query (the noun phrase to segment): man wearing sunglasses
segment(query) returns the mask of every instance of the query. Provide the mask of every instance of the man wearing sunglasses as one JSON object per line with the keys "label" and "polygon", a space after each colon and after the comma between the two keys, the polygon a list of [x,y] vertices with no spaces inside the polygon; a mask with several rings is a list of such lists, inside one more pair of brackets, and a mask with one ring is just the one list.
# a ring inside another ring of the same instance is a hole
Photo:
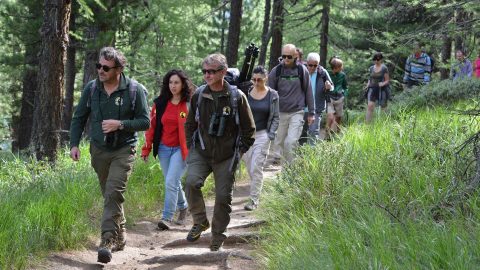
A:
{"label": "man wearing sunglasses", "polygon": [[[298,145],[298,141],[301,135],[304,123],[304,108],[308,107],[308,114],[307,121],[310,126],[314,120],[314,100],[308,70],[304,65],[296,63],[296,56],[297,52],[294,44],[285,44],[282,49],[282,62],[271,70],[268,79],[268,86],[278,91],[279,97],[280,123],[277,132],[277,136],[274,142],[272,150],[272,155],[268,163],[272,164],[279,163],[283,154],[284,159],[288,162],[292,161],[294,157],[294,150]],[[279,75],[277,77],[277,69],[281,69]]]}
{"label": "man wearing sunglasses", "polygon": [[325,110],[326,106],[326,96],[327,92],[331,90],[333,85],[332,80],[327,70],[319,64],[320,62],[320,55],[314,52],[308,53],[306,65],[309,72],[311,85],[312,85],[312,90],[315,102],[315,116],[314,123],[308,127],[304,126],[304,129],[307,129],[308,137],[310,141],[318,139],[319,133],[319,128],[321,120],[322,115]]}
{"label": "man wearing sunglasses", "polygon": [[238,163],[238,153],[245,153],[254,142],[255,134],[255,123],[246,96],[234,86],[224,80],[228,67],[225,55],[216,53],[208,56],[202,61],[202,73],[206,84],[199,87],[192,96],[190,105],[191,111],[188,115],[185,125],[186,141],[189,152],[187,159],[187,168],[185,190],[189,208],[194,223],[186,238],[190,242],[198,241],[202,232],[210,228],[210,223],[207,218],[205,204],[201,188],[209,174],[213,172],[215,184],[215,200],[213,216],[211,224],[212,236],[210,246],[210,251],[217,251],[221,248],[226,237],[225,232],[230,220],[230,214],[232,210],[232,201],[235,166],[235,159]]}
{"label": "man wearing sunglasses", "polygon": [[[76,109],[70,128],[70,136],[71,158],[75,161],[80,160],[80,153],[79,146],[82,133],[90,116],[90,145],[91,163],[98,177],[104,201],[104,206],[101,224],[101,241],[98,251],[98,262],[107,263],[111,261],[113,251],[123,250],[126,243],[125,220],[123,208],[124,196],[127,181],[135,159],[135,148],[137,141],[137,131],[147,130],[150,124],[145,91],[143,86],[126,77],[123,72],[126,62],[124,55],[113,47],[106,47],[101,49],[99,56],[99,61],[96,65],[98,74],[98,79],[91,81],[86,85]],[[136,84],[136,91],[132,92],[131,84]],[[135,106],[131,106],[133,98]]]}

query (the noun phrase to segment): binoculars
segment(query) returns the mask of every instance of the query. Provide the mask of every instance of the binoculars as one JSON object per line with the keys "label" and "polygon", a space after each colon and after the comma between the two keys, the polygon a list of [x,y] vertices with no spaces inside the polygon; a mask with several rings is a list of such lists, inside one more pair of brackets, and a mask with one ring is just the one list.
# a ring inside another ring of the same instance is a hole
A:
{"label": "binoculars", "polygon": [[217,113],[215,112],[211,114],[208,130],[208,134],[211,136],[215,136],[219,137],[224,135],[225,128],[226,118],[228,114],[222,113]]}

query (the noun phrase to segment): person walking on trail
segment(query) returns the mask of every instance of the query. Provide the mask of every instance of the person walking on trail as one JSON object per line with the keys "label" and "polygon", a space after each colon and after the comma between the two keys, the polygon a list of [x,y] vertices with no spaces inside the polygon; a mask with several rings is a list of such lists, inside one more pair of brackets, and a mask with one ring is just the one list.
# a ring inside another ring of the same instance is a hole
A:
{"label": "person walking on trail", "polygon": [[256,209],[259,204],[259,199],[263,184],[263,167],[269,150],[270,142],[275,139],[277,130],[279,123],[279,100],[278,93],[274,90],[266,85],[268,71],[262,66],[256,66],[252,72],[252,80],[253,86],[248,92],[247,98],[252,112],[256,128],[254,145],[244,154],[242,159],[245,163],[250,179],[250,199],[244,207],[245,210],[250,211]]}
{"label": "person walking on trail", "polygon": [[330,63],[332,70],[331,78],[334,86],[332,90],[328,92],[326,99],[327,105],[327,121],[326,126],[327,138],[330,138],[331,133],[337,133],[342,122],[344,111],[344,103],[345,97],[348,92],[346,75],[343,71],[343,61],[338,58],[332,58]]}
{"label": "person walking on trail", "polygon": [[480,52],[479,50],[477,57],[474,61],[474,69],[473,67],[474,71],[474,77],[479,78],[480,78]]}
{"label": "person walking on trail", "polygon": [[377,102],[384,110],[387,106],[387,103],[390,95],[389,84],[390,79],[389,76],[389,72],[387,66],[382,63],[383,59],[383,56],[381,52],[376,52],[373,56],[374,65],[369,68],[369,73],[370,75],[367,84],[367,102],[366,123],[370,123],[372,119],[375,106]]}
{"label": "person walking on trail", "polygon": [[75,162],[80,159],[79,143],[88,118],[90,115],[90,145],[91,163],[98,177],[104,201],[103,215],[101,221],[101,241],[98,251],[98,261],[102,263],[110,263],[114,251],[123,250],[126,243],[125,221],[123,206],[125,199],[126,184],[132,169],[135,158],[135,148],[137,141],[137,131],[147,130],[150,124],[144,86],[125,76],[123,72],[126,64],[126,59],[120,51],[112,47],[105,47],[100,50],[99,61],[96,65],[98,73],[98,79],[89,82],[83,91],[72,120],[70,131],[70,156]]}
{"label": "person walking on trail", "polygon": [[315,112],[315,118],[313,124],[307,127],[308,133],[308,137],[311,142],[317,139],[319,135],[320,131],[319,130],[323,112],[325,111],[326,105],[326,98],[327,92],[333,88],[333,83],[331,78],[328,72],[325,68],[320,65],[320,57],[318,53],[312,52],[307,55],[307,68],[310,76],[310,80],[313,94],[314,98]]}
{"label": "person walking on trail", "polygon": [[[167,230],[175,224],[180,225],[184,225],[187,212],[187,203],[181,182],[181,178],[184,174],[186,166],[185,160],[188,153],[186,142],[184,126],[188,112],[187,103],[189,100],[192,85],[189,79],[183,71],[174,69],[169,71],[164,77],[162,87],[160,94],[154,101],[150,115],[150,128],[145,134],[145,143],[142,148],[141,157],[146,163],[153,146],[153,156],[159,158],[165,183],[165,196],[162,217],[158,224],[159,230]],[[174,214],[179,211],[177,219],[173,222]]]}
{"label": "person walking on trail", "polygon": [[308,116],[307,121],[310,126],[314,120],[314,100],[308,71],[305,66],[296,62],[296,47],[292,44],[285,44],[282,49],[282,63],[274,67],[271,71],[268,77],[268,86],[273,89],[277,90],[279,97],[280,123],[271,153],[270,164],[279,164],[283,154],[285,161],[289,163],[293,161],[295,149],[298,145],[298,141],[301,135],[304,122],[304,108],[307,107],[308,111]]}
{"label": "person walking on trail", "polygon": [[451,76],[453,80],[467,78],[471,78],[473,73],[473,69],[472,64],[469,59],[465,58],[465,53],[461,50],[457,50],[456,52],[456,56],[457,62],[452,66],[451,71]]}
{"label": "person walking on trail", "polygon": [[404,87],[408,89],[418,85],[428,84],[431,79],[432,66],[430,57],[426,53],[422,51],[423,44],[419,42],[415,42],[414,45],[413,53],[407,58],[405,66],[405,72],[403,80]]}
{"label": "person walking on trail", "polygon": [[199,239],[201,233],[211,227],[207,217],[203,195],[201,190],[208,175],[213,172],[215,184],[215,200],[212,224],[212,237],[210,245],[210,251],[217,251],[221,248],[226,237],[225,232],[230,220],[231,206],[233,193],[234,173],[242,153],[246,153],[254,141],[255,123],[246,96],[234,86],[224,80],[228,68],[225,55],[216,53],[208,56],[202,61],[202,73],[206,84],[199,87],[193,95],[190,103],[192,112],[188,114],[185,126],[186,140],[188,149],[186,181],[185,189],[189,210],[192,216],[194,224],[187,236],[187,241],[193,242]]}

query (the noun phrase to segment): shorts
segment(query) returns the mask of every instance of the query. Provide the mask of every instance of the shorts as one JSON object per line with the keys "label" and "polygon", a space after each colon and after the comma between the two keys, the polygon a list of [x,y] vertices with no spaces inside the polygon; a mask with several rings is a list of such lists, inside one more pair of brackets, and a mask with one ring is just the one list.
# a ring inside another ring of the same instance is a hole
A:
{"label": "shorts", "polygon": [[326,111],[328,115],[328,113],[333,113],[338,117],[343,117],[344,97],[343,95],[342,97],[337,100],[333,99],[329,99],[331,100],[327,103],[327,107]]}
{"label": "shorts", "polygon": [[388,100],[390,97],[390,91],[389,87],[369,87],[367,93],[367,98],[368,102],[378,102],[381,107],[386,107],[387,105]]}

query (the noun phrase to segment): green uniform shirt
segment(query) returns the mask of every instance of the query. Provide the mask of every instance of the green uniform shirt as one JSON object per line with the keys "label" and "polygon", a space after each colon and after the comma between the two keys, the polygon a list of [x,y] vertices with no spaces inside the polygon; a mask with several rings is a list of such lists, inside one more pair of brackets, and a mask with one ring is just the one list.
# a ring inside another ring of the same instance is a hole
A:
{"label": "green uniform shirt", "polygon": [[[71,122],[70,133],[70,148],[78,146],[88,118],[90,117],[90,143],[103,150],[112,151],[128,144],[135,146],[138,138],[136,132],[148,129],[150,124],[148,108],[143,85],[139,84],[136,93],[135,107],[133,112],[130,97],[129,88],[130,80],[122,72],[119,87],[109,97],[104,89],[103,83],[97,80],[96,89],[92,96],[91,91],[92,81],[85,86]],[[106,139],[107,135],[103,133],[101,125],[103,120],[109,119],[123,120],[124,126],[124,130],[116,130],[116,143],[115,147],[107,147]]]}

